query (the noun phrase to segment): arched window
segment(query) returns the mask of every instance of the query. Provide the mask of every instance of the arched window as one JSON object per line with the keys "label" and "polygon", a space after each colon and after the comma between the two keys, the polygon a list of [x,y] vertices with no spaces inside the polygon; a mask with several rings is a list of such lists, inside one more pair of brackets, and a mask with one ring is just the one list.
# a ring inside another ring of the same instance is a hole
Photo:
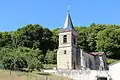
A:
{"label": "arched window", "polygon": [[67,35],[64,35],[63,38],[63,43],[67,43]]}

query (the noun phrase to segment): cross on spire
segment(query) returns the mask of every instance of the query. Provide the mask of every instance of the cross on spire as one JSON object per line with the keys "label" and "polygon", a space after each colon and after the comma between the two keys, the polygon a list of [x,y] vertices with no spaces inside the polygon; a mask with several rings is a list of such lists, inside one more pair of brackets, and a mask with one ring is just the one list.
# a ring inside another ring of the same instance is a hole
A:
{"label": "cross on spire", "polygon": [[71,4],[71,0],[69,0],[68,3],[68,13],[70,10]]}
{"label": "cross on spire", "polygon": [[72,20],[70,14],[70,12],[71,0],[68,0],[68,8],[67,15],[65,20],[64,25],[60,31],[61,32],[73,30],[75,30],[73,26]]}

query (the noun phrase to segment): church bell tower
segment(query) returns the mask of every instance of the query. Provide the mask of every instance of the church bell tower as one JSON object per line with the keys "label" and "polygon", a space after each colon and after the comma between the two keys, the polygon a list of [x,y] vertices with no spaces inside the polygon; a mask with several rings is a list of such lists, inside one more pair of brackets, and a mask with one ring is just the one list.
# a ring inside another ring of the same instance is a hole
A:
{"label": "church bell tower", "polygon": [[70,12],[68,11],[66,19],[63,27],[60,29],[59,34],[59,45],[57,53],[57,68],[60,69],[76,69],[77,67],[77,55],[76,57],[77,53],[77,33],[73,26],[70,14]]}

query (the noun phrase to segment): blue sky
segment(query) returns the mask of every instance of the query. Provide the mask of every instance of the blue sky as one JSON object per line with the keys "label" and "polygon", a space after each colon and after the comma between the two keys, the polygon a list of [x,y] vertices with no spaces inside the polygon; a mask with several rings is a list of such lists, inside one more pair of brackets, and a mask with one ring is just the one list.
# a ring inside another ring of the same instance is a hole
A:
{"label": "blue sky", "polygon": [[[67,11],[68,1],[69,0],[1,0],[0,3],[0,31],[8,31],[15,30],[27,24],[39,24],[50,29],[53,29],[58,28],[63,26]],[[104,24],[120,24],[120,0],[71,0],[71,6],[70,11],[74,26],[87,26],[91,24],[91,23]]]}

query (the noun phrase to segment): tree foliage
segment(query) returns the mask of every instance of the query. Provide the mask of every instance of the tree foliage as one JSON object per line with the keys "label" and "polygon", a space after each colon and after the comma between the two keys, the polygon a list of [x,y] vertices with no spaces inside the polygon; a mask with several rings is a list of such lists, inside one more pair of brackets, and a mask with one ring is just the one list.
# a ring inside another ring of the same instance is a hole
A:
{"label": "tree foliage", "polygon": [[120,26],[118,25],[111,25],[97,24],[93,24],[95,23],[92,24],[88,27],[76,27],[76,31],[77,30],[79,34],[78,35],[78,43],[79,47],[85,50],[85,51],[92,52],[98,51],[102,52],[106,52],[104,53],[106,54],[108,58],[112,58],[119,59],[120,57]]}
{"label": "tree foliage", "polygon": [[[43,64],[56,64],[56,59],[57,54],[56,49],[58,48],[59,38],[58,34],[60,29],[59,28],[52,30],[51,30],[47,28],[43,28],[41,25],[37,24],[30,24],[23,26],[23,27],[16,30],[17,31],[4,32],[0,32],[0,63],[2,63],[6,69],[10,69],[17,70],[22,69],[20,68],[38,69],[43,67]],[[78,37],[78,41],[77,41],[79,48],[81,48],[88,52],[92,52],[99,51],[105,52],[108,58],[112,58],[119,59],[120,57],[120,25],[114,25],[96,24],[94,23],[87,27],[85,26],[76,26],[75,29],[77,30],[78,34],[77,39]]]}
{"label": "tree foliage", "polygon": [[57,63],[57,59],[55,58],[57,58],[57,54],[56,50],[52,51],[48,50],[46,54],[45,59],[47,64],[56,64]]}

